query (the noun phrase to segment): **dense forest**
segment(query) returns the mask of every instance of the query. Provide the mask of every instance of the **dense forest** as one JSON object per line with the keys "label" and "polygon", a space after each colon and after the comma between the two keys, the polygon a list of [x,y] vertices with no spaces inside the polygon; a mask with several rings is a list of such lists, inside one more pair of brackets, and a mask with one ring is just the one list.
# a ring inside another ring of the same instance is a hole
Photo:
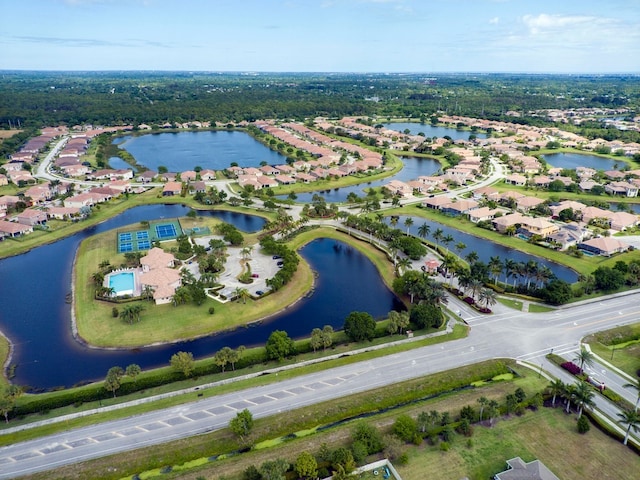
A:
{"label": "dense forest", "polygon": [[[203,121],[233,122],[266,118],[304,119],[312,116],[379,115],[386,117],[408,117],[426,119],[438,112],[493,119],[514,121],[514,117],[505,117],[506,111],[520,112],[517,122],[542,124],[545,120],[528,115],[533,110],[552,108],[624,107],[633,112],[640,111],[640,77],[631,75],[616,76],[472,74],[309,74],[147,72],[23,72],[4,71],[0,77],[0,128],[9,128],[10,124],[36,128],[47,125],[99,124],[103,125]],[[601,126],[597,124],[590,126],[597,136]],[[609,132],[617,137],[621,133]]]}

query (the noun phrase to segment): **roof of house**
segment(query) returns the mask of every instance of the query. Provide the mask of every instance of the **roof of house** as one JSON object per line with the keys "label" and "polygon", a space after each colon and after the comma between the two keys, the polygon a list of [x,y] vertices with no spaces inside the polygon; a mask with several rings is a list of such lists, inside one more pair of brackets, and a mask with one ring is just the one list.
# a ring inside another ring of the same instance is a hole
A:
{"label": "roof of house", "polygon": [[534,460],[530,462],[526,463],[519,457],[515,457],[515,458],[508,460],[509,469],[495,475],[495,480],[559,480],[559,478],[548,469],[543,463],[538,460]]}

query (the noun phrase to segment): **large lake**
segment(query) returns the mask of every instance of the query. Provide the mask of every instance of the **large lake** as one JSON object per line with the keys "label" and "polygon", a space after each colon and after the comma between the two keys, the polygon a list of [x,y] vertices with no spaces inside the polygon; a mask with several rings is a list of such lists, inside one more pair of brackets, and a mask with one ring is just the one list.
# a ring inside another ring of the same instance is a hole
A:
{"label": "large lake", "polygon": [[[273,330],[282,329],[294,338],[308,335],[313,328],[330,324],[336,329],[341,328],[345,317],[352,311],[367,311],[377,318],[383,318],[390,310],[403,308],[394,294],[385,286],[373,264],[362,254],[343,243],[327,239],[313,241],[300,251],[318,275],[314,294],[278,315],[253,327],[172,345],[130,350],[97,350],[80,344],[71,336],[70,305],[65,302],[65,296],[70,290],[73,258],[81,240],[97,233],[145,220],[184,216],[190,209],[177,205],[153,205],[133,208],[103,223],[57,242],[0,261],[0,275],[3,287],[0,291],[1,316],[0,328],[16,346],[11,363],[18,364],[14,383],[40,388],[74,385],[79,382],[103,379],[110,366],[136,363],[145,368],[167,365],[172,354],[180,350],[189,351],[197,358],[211,355],[224,346],[255,345],[263,344]],[[216,215],[244,230],[255,231],[262,228],[264,220],[255,216],[226,212],[202,212],[203,215]]]}
{"label": "large lake", "polygon": [[197,165],[204,169],[221,170],[230,167],[233,162],[242,167],[257,167],[264,161],[271,165],[286,164],[285,156],[263,145],[245,132],[235,131],[203,131],[193,132],[186,132],[145,134],[138,136],[126,136],[119,140],[119,146],[132,154],[138,163],[152,170],[158,171],[158,167],[163,166],[171,172],[178,172],[194,169]]}
{"label": "large lake", "polygon": [[553,154],[543,155],[542,157],[546,162],[554,167],[569,169],[574,169],[578,167],[586,167],[598,170],[611,170],[627,165],[623,160],[617,161],[592,155],[585,154],[587,155],[572,153],[557,153]]}
{"label": "large lake", "polygon": [[430,124],[426,124],[411,122],[395,122],[391,123],[382,123],[386,128],[400,132],[403,132],[408,129],[412,135],[417,135],[424,132],[425,137],[431,138],[435,137],[442,138],[446,136],[450,137],[453,140],[468,140],[470,135],[474,135],[478,138],[486,138],[486,134],[479,132],[475,133],[468,130],[459,130],[454,128],[439,126],[433,126]]}

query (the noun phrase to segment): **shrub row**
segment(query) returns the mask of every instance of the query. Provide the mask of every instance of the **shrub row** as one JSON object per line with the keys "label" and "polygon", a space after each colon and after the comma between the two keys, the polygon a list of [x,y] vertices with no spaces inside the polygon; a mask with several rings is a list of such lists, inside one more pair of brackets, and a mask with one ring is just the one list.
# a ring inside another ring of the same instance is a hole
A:
{"label": "shrub row", "polygon": [[570,362],[563,362],[560,366],[572,374],[577,376],[581,374],[583,370],[572,362],[568,361]]}

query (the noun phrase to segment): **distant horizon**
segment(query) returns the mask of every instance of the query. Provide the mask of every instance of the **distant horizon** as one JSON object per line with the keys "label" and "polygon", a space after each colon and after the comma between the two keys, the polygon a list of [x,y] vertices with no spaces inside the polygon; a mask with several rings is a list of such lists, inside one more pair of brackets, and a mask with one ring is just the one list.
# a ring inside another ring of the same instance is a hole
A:
{"label": "distant horizon", "polygon": [[640,71],[597,72],[556,72],[550,71],[546,72],[526,71],[326,71],[302,70],[298,71],[288,70],[278,71],[260,70],[204,70],[188,69],[182,70],[160,69],[97,69],[93,70],[81,69],[0,69],[0,73],[186,73],[217,74],[221,75],[230,74],[260,75],[269,74],[314,74],[337,75],[452,75],[518,75],[541,76],[545,75],[566,76],[616,76],[621,75],[640,76]]}
{"label": "distant horizon", "polygon": [[169,0],[32,0],[21,2],[4,0],[3,5],[3,28],[0,33],[1,69],[21,71],[140,71],[353,73],[386,72],[410,73],[449,72],[547,74],[640,74],[640,3],[636,0],[540,0],[533,2],[518,0],[245,0],[240,3],[229,0],[183,0],[178,4]]}

